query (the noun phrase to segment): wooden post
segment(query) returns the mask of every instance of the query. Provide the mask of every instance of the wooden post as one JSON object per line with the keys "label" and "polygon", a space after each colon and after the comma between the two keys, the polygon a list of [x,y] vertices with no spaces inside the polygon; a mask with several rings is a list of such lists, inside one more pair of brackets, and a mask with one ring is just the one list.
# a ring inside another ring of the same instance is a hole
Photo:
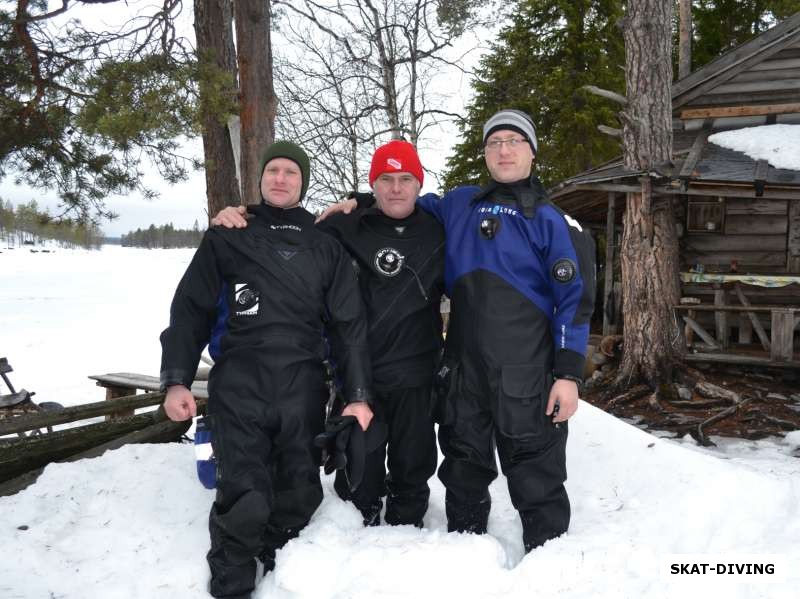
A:
{"label": "wooden post", "polygon": [[[728,314],[723,310],[715,312],[716,336],[718,343],[723,349],[727,349],[729,345],[728,338]],[[726,302],[725,298],[726,294],[725,290],[719,285],[715,285],[714,298],[714,302],[715,306],[725,306]]]}
{"label": "wooden post", "polygon": [[705,343],[712,349],[717,349],[720,347],[715,340],[692,318],[688,316],[683,316],[684,322],[695,331]]}
{"label": "wooden post", "polygon": [[800,201],[788,201],[788,237],[787,244],[788,248],[787,253],[787,272],[796,274],[800,272]]}
{"label": "wooden post", "polygon": [[[690,349],[694,342],[694,330],[688,323],[684,325],[683,332],[686,349]],[[688,306],[700,304],[700,299],[693,297],[682,297],[680,302],[681,306]],[[696,317],[696,311],[690,308],[687,312],[688,318],[694,320]]]}
{"label": "wooden post", "polygon": [[[765,351],[770,351],[770,341],[765,332],[756,314],[749,310],[746,314],[749,319],[749,324],[752,325],[750,332],[751,333],[754,328]],[[742,306],[750,307],[751,305],[744,293],[739,282],[736,282],[734,286],[735,291]],[[740,323],[744,322],[743,314],[739,314]],[[741,341],[742,328],[740,328],[740,343]]]}
{"label": "wooden post", "polygon": [[[137,394],[135,388],[116,386],[105,386],[98,383],[99,386],[104,386],[106,390],[106,401],[112,401],[117,398],[126,397]],[[119,412],[115,412],[106,416],[106,421],[129,417],[134,415],[134,410],[124,410]]]}
{"label": "wooden post", "polygon": [[739,344],[748,344],[752,343],[752,337],[753,329],[751,321],[749,317],[750,314],[738,314],[739,326]]}
{"label": "wooden post", "polygon": [[613,191],[608,194],[608,207],[606,229],[605,275],[604,284],[603,317],[603,335],[606,336],[616,333],[617,327],[617,320],[612,325],[608,312],[609,299],[614,297],[614,275],[613,271],[614,255],[615,231],[615,199],[616,195]]}
{"label": "wooden post", "polygon": [[771,352],[770,356],[773,361],[791,361],[793,358],[793,334],[795,321],[794,316],[794,310],[789,308],[772,309]]}

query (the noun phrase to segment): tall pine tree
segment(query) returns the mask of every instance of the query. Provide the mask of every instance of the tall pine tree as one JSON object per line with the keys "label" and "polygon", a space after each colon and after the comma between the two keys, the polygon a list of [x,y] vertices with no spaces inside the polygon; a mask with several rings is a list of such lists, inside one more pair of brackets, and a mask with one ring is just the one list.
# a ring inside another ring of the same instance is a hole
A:
{"label": "tall pine tree", "polygon": [[598,164],[620,153],[620,147],[617,141],[597,131],[597,124],[615,124],[615,106],[581,89],[588,84],[623,93],[624,89],[624,45],[617,24],[622,15],[622,0],[519,0],[510,25],[503,29],[491,52],[482,61],[473,84],[475,96],[468,108],[467,120],[460,126],[464,141],[456,146],[454,155],[449,158],[445,182],[446,189],[460,184],[483,182],[487,176],[482,157],[482,124],[496,111],[503,108],[515,108],[530,113],[536,125],[539,146],[537,172],[549,184]]}
{"label": "tall pine tree", "polygon": [[[444,182],[447,189],[460,184],[484,182],[488,175],[483,165],[481,125],[497,110],[509,107],[527,111],[534,119],[540,140],[537,170],[547,185],[601,163],[621,153],[619,143],[596,130],[598,124],[616,125],[616,106],[583,90],[583,85],[594,85],[624,94],[624,48],[618,24],[624,13],[623,0],[518,0],[510,24],[502,30],[490,53],[482,60],[473,83],[475,95],[467,110],[467,117],[461,125],[462,141],[448,160]],[[695,70],[735,46],[748,40],[800,9],[799,0],[695,0],[692,5],[694,24],[692,64]]]}
{"label": "tall pine tree", "polygon": [[692,9],[694,25],[692,57],[693,70],[701,67],[723,53],[761,33],[800,9],[799,0],[694,0]]}

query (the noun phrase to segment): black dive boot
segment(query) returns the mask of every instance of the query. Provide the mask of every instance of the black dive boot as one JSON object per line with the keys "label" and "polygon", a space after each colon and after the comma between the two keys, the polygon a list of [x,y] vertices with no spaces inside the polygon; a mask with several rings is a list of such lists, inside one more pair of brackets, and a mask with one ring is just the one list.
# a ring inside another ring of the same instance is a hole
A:
{"label": "black dive boot", "polygon": [[489,514],[491,506],[491,500],[487,493],[486,498],[476,503],[463,503],[455,501],[451,498],[447,498],[445,502],[446,513],[448,524],[448,532],[469,532],[477,534],[482,534],[486,533]]}

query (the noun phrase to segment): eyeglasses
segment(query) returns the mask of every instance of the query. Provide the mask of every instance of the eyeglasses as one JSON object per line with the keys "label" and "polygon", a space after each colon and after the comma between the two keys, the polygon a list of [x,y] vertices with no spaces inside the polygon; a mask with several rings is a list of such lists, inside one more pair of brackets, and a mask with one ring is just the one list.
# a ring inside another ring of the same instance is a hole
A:
{"label": "eyeglasses", "polygon": [[510,149],[514,150],[518,148],[523,144],[529,143],[527,139],[513,137],[515,138],[501,139],[493,139],[486,142],[485,147],[485,151],[499,151],[503,144],[507,144]]}

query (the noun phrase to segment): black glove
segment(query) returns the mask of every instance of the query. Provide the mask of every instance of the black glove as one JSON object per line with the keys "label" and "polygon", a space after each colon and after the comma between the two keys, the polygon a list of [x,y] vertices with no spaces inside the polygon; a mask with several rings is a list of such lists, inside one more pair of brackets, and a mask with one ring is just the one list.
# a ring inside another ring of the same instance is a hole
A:
{"label": "black glove", "polygon": [[360,430],[355,416],[334,416],[327,419],[324,432],[316,436],[313,445],[324,450],[323,465],[325,473],[330,474],[334,471],[344,468],[347,464],[347,449],[354,424]]}
{"label": "black glove", "polygon": [[367,454],[375,450],[386,441],[388,430],[385,423],[373,421],[365,433],[354,416],[335,416],[329,418],[326,424],[325,431],[315,437],[314,444],[325,451],[323,465],[325,473],[329,474],[336,470],[343,469],[351,492],[355,491],[362,481],[365,469],[365,459]]}

